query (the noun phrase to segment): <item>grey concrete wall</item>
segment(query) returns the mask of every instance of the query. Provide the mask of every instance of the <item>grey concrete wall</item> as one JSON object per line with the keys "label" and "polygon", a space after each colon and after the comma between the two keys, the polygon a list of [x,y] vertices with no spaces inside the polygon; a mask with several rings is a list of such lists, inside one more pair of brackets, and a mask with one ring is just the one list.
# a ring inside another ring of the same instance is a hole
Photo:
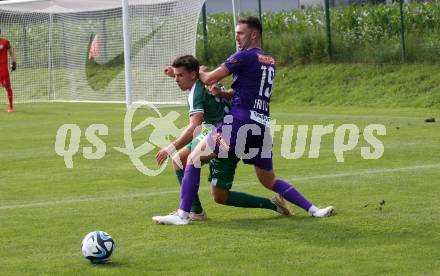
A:
{"label": "grey concrete wall", "polygon": [[[276,11],[297,9],[301,3],[299,1],[311,1],[309,0],[261,0],[262,10],[265,11]],[[232,0],[207,0],[206,3],[207,13],[232,12]],[[258,0],[235,0],[236,9],[237,13],[245,11],[252,12],[258,12]],[[315,0],[320,1],[322,0]]]}

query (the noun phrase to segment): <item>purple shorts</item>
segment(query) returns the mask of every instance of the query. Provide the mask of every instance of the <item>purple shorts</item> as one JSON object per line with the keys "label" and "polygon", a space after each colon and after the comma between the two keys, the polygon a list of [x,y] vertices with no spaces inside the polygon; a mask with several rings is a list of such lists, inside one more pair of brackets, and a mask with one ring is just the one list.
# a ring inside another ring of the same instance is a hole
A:
{"label": "purple shorts", "polygon": [[272,139],[269,128],[261,124],[251,120],[244,120],[234,117],[231,115],[227,115],[224,120],[216,125],[217,129],[210,134],[212,138],[210,147],[217,155],[219,159],[226,158],[232,154],[241,159],[242,159],[245,164],[251,164],[256,166],[265,170],[272,170],[273,166],[272,159]]}

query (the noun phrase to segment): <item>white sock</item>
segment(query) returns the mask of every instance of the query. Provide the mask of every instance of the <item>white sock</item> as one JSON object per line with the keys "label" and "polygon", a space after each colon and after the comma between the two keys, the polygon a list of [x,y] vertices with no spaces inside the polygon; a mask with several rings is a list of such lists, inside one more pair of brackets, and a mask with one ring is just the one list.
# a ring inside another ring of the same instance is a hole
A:
{"label": "white sock", "polygon": [[311,215],[320,210],[320,209],[313,205],[308,209],[308,213]]}
{"label": "white sock", "polygon": [[189,212],[184,211],[180,209],[179,209],[177,213],[179,217],[181,217],[183,219],[188,219],[189,217]]}

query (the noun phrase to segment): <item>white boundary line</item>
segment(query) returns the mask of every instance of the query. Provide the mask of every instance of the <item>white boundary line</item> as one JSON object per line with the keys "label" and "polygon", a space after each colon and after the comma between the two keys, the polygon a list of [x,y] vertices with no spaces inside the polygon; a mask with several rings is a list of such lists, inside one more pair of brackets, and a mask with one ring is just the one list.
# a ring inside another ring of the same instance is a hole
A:
{"label": "white boundary line", "polygon": [[388,115],[372,115],[364,114],[366,115],[352,114],[334,114],[312,113],[299,113],[292,112],[294,113],[282,112],[271,112],[271,118],[276,119],[277,116],[283,116],[283,117],[287,116],[295,118],[295,116],[300,117],[322,117],[329,118],[348,119],[352,118],[363,119],[384,119],[389,120],[398,119],[416,121],[422,121],[428,117],[430,117],[429,115],[423,116],[410,116]]}
{"label": "white boundary line", "polygon": [[[117,200],[130,198],[143,197],[172,194],[176,194],[180,192],[180,189],[174,189],[176,190],[139,193],[134,193],[122,195],[97,197],[83,197],[68,199],[64,199],[51,201],[35,202],[11,205],[0,205],[0,210],[15,209],[38,207],[42,207],[65,204],[87,202],[111,200]],[[288,177],[289,180],[298,181],[305,181],[319,179],[339,178],[355,176],[362,176],[366,175],[390,173],[396,172],[420,170],[425,169],[435,169],[440,168],[440,163],[435,164],[429,164],[395,168],[379,169],[373,169],[344,173],[321,175],[302,177],[297,178],[293,177]],[[237,182],[244,186],[254,185],[257,182]],[[200,188],[202,190],[209,189],[205,186]]]}
{"label": "white boundary line", "polygon": [[[417,165],[416,166],[402,167],[383,169],[372,169],[354,172],[344,173],[332,174],[324,175],[320,175],[305,177],[298,178],[292,177],[289,178],[289,180],[296,181],[312,180],[316,179],[337,178],[355,176],[362,176],[372,174],[377,174],[390,173],[404,171],[409,171],[421,169],[427,169],[440,168],[440,163],[435,164]],[[0,208],[1,210],[1,205]]]}

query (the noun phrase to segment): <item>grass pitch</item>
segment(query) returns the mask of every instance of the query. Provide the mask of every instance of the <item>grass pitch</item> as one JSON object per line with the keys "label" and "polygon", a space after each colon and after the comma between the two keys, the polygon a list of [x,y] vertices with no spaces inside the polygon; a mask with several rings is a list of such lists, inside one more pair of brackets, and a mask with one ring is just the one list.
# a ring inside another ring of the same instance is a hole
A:
{"label": "grass pitch", "polygon": [[[333,135],[323,136],[319,159],[307,158],[308,146],[304,157],[294,160],[286,160],[280,156],[281,135],[274,136],[274,167],[278,176],[289,181],[317,206],[335,205],[337,216],[323,219],[310,218],[304,211],[294,206],[297,215],[287,219],[267,210],[233,208],[213,203],[206,183],[207,169],[203,169],[200,197],[209,217],[208,221],[181,227],[154,225],[151,216],[165,214],[178,207],[179,189],[170,165],[157,177],[148,177],[138,172],[127,157],[111,148],[124,146],[123,125],[125,111],[123,105],[94,104],[33,104],[16,106],[16,112],[8,114],[4,105],[0,116],[0,275],[159,275],[168,274],[191,275],[195,274],[244,275],[321,275],[438,274],[440,270],[440,227],[438,222],[440,218],[440,122],[426,123],[424,119],[430,117],[440,118],[440,111],[429,109],[370,109],[272,106],[272,115],[278,124],[306,125],[355,124],[362,130],[366,125],[374,123],[386,125],[387,136],[376,136],[383,142],[385,150],[383,157],[377,160],[363,160],[359,148],[366,145],[361,136],[357,147],[344,155],[345,163],[337,163],[333,151]],[[103,230],[111,234],[118,246],[111,263],[93,266],[81,256],[80,245],[83,236],[92,230]],[[62,158],[54,150],[55,138],[58,128],[67,123],[79,125],[82,133],[79,151],[73,158],[74,168],[67,169]],[[108,136],[100,136],[107,146],[106,156],[98,160],[86,160],[82,154],[83,147],[92,146],[84,135],[87,126],[98,123],[108,125]],[[252,167],[240,163],[233,189],[268,197],[274,194],[257,183]],[[151,129],[147,128],[135,134],[134,141],[138,146],[147,138]],[[183,114],[176,124],[182,128],[187,122],[186,107],[173,108]],[[134,119],[139,121],[153,113],[143,109]],[[155,150],[143,160],[152,167]],[[172,109],[161,109],[163,115]]]}

